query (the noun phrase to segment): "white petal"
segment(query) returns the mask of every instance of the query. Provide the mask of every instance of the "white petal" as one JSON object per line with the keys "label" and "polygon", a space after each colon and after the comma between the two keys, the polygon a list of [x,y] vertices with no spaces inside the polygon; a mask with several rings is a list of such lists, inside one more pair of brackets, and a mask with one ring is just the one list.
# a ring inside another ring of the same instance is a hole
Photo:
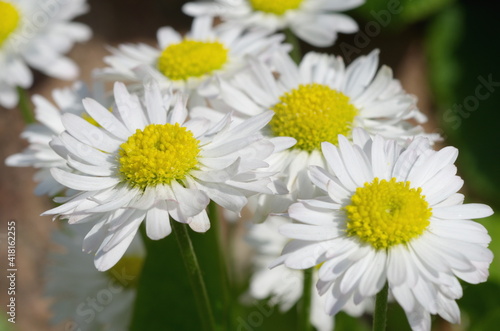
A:
{"label": "white petal", "polygon": [[405,311],[412,311],[414,308],[416,304],[414,296],[411,291],[407,286],[400,286],[398,287],[391,287],[391,291],[397,301]]}
{"label": "white petal", "polygon": [[[100,271],[105,271],[109,269],[115,265],[120,259],[123,255],[129,246],[136,234],[138,228],[140,224],[141,220],[134,220],[131,231],[127,229],[128,234],[120,240],[121,241],[106,252],[100,249],[95,256],[94,261],[96,268]],[[102,244],[105,245],[106,241]]]}
{"label": "white petal", "polygon": [[149,119],[151,124],[166,124],[166,110],[160,91],[159,85],[155,82],[151,81],[144,86],[145,93],[146,107],[148,114]]}
{"label": "white petal", "polygon": [[171,189],[174,197],[176,201],[174,202],[168,201],[169,208],[169,212],[172,218],[173,218],[177,221],[184,223],[188,221],[188,218],[198,215],[201,211],[205,209],[209,202],[208,196],[203,192],[196,189],[190,189],[182,187],[179,183],[172,181],[171,185]]}
{"label": "white petal", "polygon": [[100,190],[108,188],[118,184],[120,181],[120,179],[111,177],[97,177],[85,176],[69,173],[63,170],[55,168],[52,168],[51,171],[52,176],[59,182],[64,185],[75,190],[90,191]]}
{"label": "white petal", "polygon": [[359,57],[355,60],[347,67],[346,72],[346,78],[345,87],[341,90],[348,96],[352,98],[357,98],[365,90],[367,86],[371,83],[376,71],[378,64],[379,57],[378,59],[379,50],[375,49],[367,56]]}
{"label": "white petal", "polygon": [[208,197],[219,205],[225,208],[234,212],[239,213],[243,207],[247,204],[247,199],[240,190],[231,187],[225,184],[220,184],[205,182],[196,182],[199,187]]}
{"label": "white petal", "polygon": [[387,277],[391,287],[395,286],[399,286],[403,284],[406,280],[407,274],[406,276],[407,270],[404,260],[407,257],[403,250],[407,249],[401,245],[398,245],[390,248],[388,252]]}
{"label": "white petal", "polygon": [[483,204],[479,204],[471,203],[472,204],[467,204],[437,208],[433,208],[432,214],[436,217],[444,219],[474,219],[487,217],[493,215],[493,210],[488,206]]}
{"label": "white petal", "polygon": [[419,306],[417,308],[412,311],[406,309],[406,313],[408,321],[411,327],[412,331],[429,331],[431,328],[431,322],[430,315],[423,307]]}
{"label": "white petal", "polygon": [[409,179],[415,187],[419,187],[424,185],[430,178],[440,170],[449,164],[453,164],[456,159],[458,155],[458,150],[453,147],[448,146],[432,154],[421,166],[417,168],[412,170],[409,176]]}
{"label": "white petal", "polygon": [[190,228],[195,231],[200,233],[204,233],[210,229],[210,221],[207,214],[206,210],[204,210],[200,213],[192,217],[190,222],[189,223]]}
{"label": "white petal", "polygon": [[330,168],[332,169],[333,173],[349,191],[354,192],[357,186],[352,180],[343,163],[337,148],[330,143],[324,142],[321,144],[322,148],[323,154]]}
{"label": "white petal", "polygon": [[136,129],[143,129],[146,125],[146,120],[144,116],[144,113],[139,104],[137,100],[132,97],[127,90],[124,84],[120,82],[116,82],[114,85],[114,93],[115,101],[120,117],[131,133],[135,133]]}
{"label": "white petal", "polygon": [[346,11],[352,9],[361,5],[364,3],[364,0],[321,0],[319,1],[311,2],[311,4],[317,5],[317,8],[323,10],[340,12],[338,11]]}
{"label": "white petal", "polygon": [[332,225],[326,226],[314,226],[299,224],[284,224],[279,228],[279,232],[285,236],[289,238],[296,239],[313,241],[317,241],[333,239],[339,235],[339,231],[336,227]]}
{"label": "white petal", "polygon": [[94,176],[107,176],[105,177],[111,176],[116,172],[105,165],[102,166],[90,165],[77,161],[71,158],[71,156],[68,156],[68,165],[72,168],[82,173]]}
{"label": "white petal", "polygon": [[84,119],[70,113],[65,113],[62,118],[62,122],[69,133],[74,137],[83,143],[109,153],[115,152],[119,147],[122,142],[111,137],[103,130],[91,124]]}
{"label": "white petal", "polygon": [[446,298],[440,293],[438,295],[438,314],[446,320],[454,324],[459,324],[460,322],[460,310],[457,303],[453,300]]}
{"label": "white petal", "polygon": [[424,306],[426,310],[433,314],[437,314],[437,292],[434,284],[428,282],[420,278],[416,284],[411,288],[411,290],[417,300],[420,304],[420,305]]}
{"label": "white petal", "polygon": [[[288,267],[294,269],[306,269],[316,265],[322,262],[321,258],[326,251],[331,248],[330,245],[330,241],[326,241],[318,243],[303,242],[304,246],[290,254],[285,257],[284,264]],[[284,251],[293,247],[300,243],[300,241],[293,241],[286,245]]]}
{"label": "white petal", "polygon": [[304,223],[314,225],[329,225],[333,223],[333,218],[331,212],[322,211],[319,209],[311,207],[303,203],[294,203],[289,207],[288,212],[290,217]]}
{"label": "white petal", "polygon": [[[63,132],[59,137],[60,141],[57,139],[53,139],[50,144],[50,145],[56,152],[64,157],[67,157],[68,152],[75,156],[75,158],[81,161],[85,161],[91,164],[98,166],[103,166],[107,168],[111,168],[114,165],[109,162],[110,154],[103,152],[81,142],[66,132]],[[58,151],[58,146],[64,148],[64,151]]]}
{"label": "white petal", "polygon": [[375,295],[381,290],[384,285],[386,281],[386,272],[387,268],[386,264],[387,258],[387,254],[384,252],[377,251],[370,266],[363,275],[359,283],[359,290],[360,294],[366,297]]}
{"label": "white petal", "polygon": [[368,271],[370,265],[375,254],[374,250],[370,249],[364,257],[356,262],[348,268],[342,278],[340,285],[340,291],[345,294],[351,293],[358,285],[362,275]]}
{"label": "white petal", "polygon": [[163,200],[158,200],[152,208],[147,211],[146,218],[146,232],[149,238],[156,240],[163,239],[171,233],[172,229],[171,230],[170,220],[167,208],[167,203]]}
{"label": "white petal", "polygon": [[158,42],[160,49],[164,49],[165,48],[169,45],[179,43],[183,40],[180,34],[172,28],[170,27],[163,27],[158,30],[157,35]]}
{"label": "white petal", "polygon": [[89,98],[87,98],[82,101],[86,111],[92,118],[104,128],[117,137],[123,140],[127,140],[130,135],[130,133],[120,121],[118,121],[116,117],[104,107],[96,101]]}
{"label": "white petal", "polygon": [[488,234],[487,230],[480,224],[476,222],[468,220],[455,220],[451,221],[439,220],[433,220],[430,226],[430,231],[435,234],[442,237],[453,239],[466,242],[486,245],[491,241],[491,237]]}

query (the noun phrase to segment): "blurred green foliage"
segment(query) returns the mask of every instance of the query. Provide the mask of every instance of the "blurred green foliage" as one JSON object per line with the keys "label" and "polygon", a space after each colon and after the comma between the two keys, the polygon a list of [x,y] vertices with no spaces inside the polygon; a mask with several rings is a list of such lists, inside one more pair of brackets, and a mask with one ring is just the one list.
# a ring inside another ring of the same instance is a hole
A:
{"label": "blurred green foliage", "polygon": [[384,11],[393,9],[399,13],[393,16],[393,19],[390,26],[387,27],[390,29],[395,29],[426,19],[442,10],[456,0],[367,0],[365,4],[354,11],[367,21],[373,20],[375,14]]}
{"label": "blurred green foliage", "polygon": [[11,331],[12,329],[12,323],[8,322],[8,315],[4,314],[2,314],[2,315],[0,318],[0,331]]}

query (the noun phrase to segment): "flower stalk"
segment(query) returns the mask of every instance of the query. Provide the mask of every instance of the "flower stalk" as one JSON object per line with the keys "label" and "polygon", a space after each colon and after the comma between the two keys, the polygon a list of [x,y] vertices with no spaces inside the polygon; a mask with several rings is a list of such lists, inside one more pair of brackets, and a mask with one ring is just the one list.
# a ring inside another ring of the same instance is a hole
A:
{"label": "flower stalk", "polygon": [[18,105],[21,111],[21,113],[25,123],[28,124],[34,123],[36,121],[30,105],[29,98],[27,93],[23,88],[19,87],[17,87],[17,89],[19,97],[19,105]]}
{"label": "flower stalk", "polygon": [[192,242],[186,225],[172,220],[171,222],[172,228],[174,234],[180,250],[187,272],[189,281],[192,288],[200,318],[204,327],[205,331],[214,331],[216,330],[213,312],[206,287]]}
{"label": "flower stalk", "polygon": [[218,213],[218,207],[215,202],[211,201],[208,206],[208,215],[210,220],[211,228],[206,235],[213,237],[211,243],[216,246],[211,248],[217,252],[217,260],[219,272],[220,286],[222,291],[223,309],[224,318],[223,325],[225,325],[227,330],[232,330],[232,307],[230,285],[230,281],[228,273],[227,261],[227,257],[222,248],[221,231],[222,233],[221,224],[221,220]]}
{"label": "flower stalk", "polygon": [[299,314],[299,318],[298,331],[310,331],[311,329],[310,319],[311,303],[312,295],[313,273],[313,267],[308,269],[304,270],[303,293]]}
{"label": "flower stalk", "polygon": [[290,51],[290,55],[294,62],[298,64],[300,63],[302,57],[301,55],[301,51],[299,41],[297,37],[295,35],[290,29],[286,29],[285,31],[284,29],[285,37],[286,37],[285,42],[289,43],[292,47],[292,50]]}
{"label": "flower stalk", "polygon": [[385,331],[386,327],[387,314],[388,292],[388,283],[386,283],[380,292],[376,296],[375,308],[373,322],[373,326],[372,331]]}

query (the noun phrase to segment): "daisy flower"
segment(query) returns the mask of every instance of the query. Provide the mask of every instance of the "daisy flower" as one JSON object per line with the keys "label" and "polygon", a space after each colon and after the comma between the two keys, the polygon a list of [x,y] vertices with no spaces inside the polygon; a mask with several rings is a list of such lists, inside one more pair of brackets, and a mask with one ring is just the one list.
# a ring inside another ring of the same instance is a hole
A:
{"label": "daisy flower", "polygon": [[[42,96],[38,95],[33,95],[32,100],[34,105],[35,118],[39,123],[28,125],[21,135],[21,137],[26,139],[30,144],[23,152],[9,156],[5,161],[7,166],[18,167],[32,167],[39,169],[34,176],[35,181],[39,183],[35,190],[35,194],[53,196],[61,192],[65,187],[56,181],[50,173],[50,168],[60,168],[69,170],[65,160],[52,149],[49,144],[53,137],[58,135],[65,130],[62,121],[62,115],[65,113],[71,113],[95,123],[85,112],[82,103],[82,99],[91,95],[85,84],[78,82],[71,88],[57,89],[53,90],[52,95],[54,104]],[[96,89],[92,93],[93,96],[103,100],[103,92],[96,85]]]}
{"label": "daisy flower", "polygon": [[105,57],[104,62],[110,66],[101,70],[101,77],[107,79],[139,83],[134,88],[142,88],[142,80],[156,80],[163,89],[172,87],[177,90],[190,91],[196,91],[202,94],[209,93],[214,82],[214,76],[229,77],[246,65],[245,57],[249,55],[265,58],[277,48],[288,46],[279,45],[284,36],[278,35],[269,36],[269,32],[262,30],[244,33],[243,29],[224,29],[220,27],[213,27],[213,19],[209,17],[201,17],[193,20],[192,28],[184,37],[169,26],[161,28],[157,32],[158,48],[143,44],[128,44],[120,45],[117,49],[111,48],[112,55]]}
{"label": "daisy flower", "polygon": [[363,4],[365,0],[279,0],[275,1],[259,0],[216,0],[209,3],[187,3],[182,10],[187,14],[195,17],[208,15],[219,16],[224,23],[232,27],[242,27],[246,28],[263,27],[272,31],[282,30],[288,28],[300,38],[314,46],[325,47],[333,45],[337,38],[337,33],[354,33],[358,31],[358,25],[351,17],[337,12],[353,9]]}
{"label": "daisy flower", "polygon": [[274,263],[297,269],[309,268],[321,264],[317,288],[320,295],[326,296],[326,311],[334,316],[350,299],[357,303],[378,293],[387,282],[394,299],[402,306],[413,330],[430,330],[430,314],[438,314],[451,323],[460,323],[460,312],[455,300],[462,296],[462,289],[457,278],[473,284],[486,281],[493,254],[487,247],[491,239],[483,226],[471,220],[492,215],[492,208],[482,204],[463,204],[464,196],[456,192],[464,185],[454,165],[458,152],[454,147],[446,147],[438,151],[432,150],[428,140],[422,137],[415,138],[407,147],[402,147],[394,140],[386,140],[378,135],[372,139],[363,129],[355,129],[353,143],[343,136],[339,136],[339,147],[326,142],[321,145],[328,168],[310,167],[310,179],[326,196],[298,202],[290,206],[288,213],[298,223],[282,225],[279,232],[293,240],[284,247],[282,256]]}
{"label": "daisy flower", "polygon": [[[378,49],[368,55],[360,57],[346,67],[341,58],[317,53],[308,53],[299,65],[295,64],[288,55],[281,53],[274,56],[272,61],[273,71],[264,62],[252,61],[252,70],[243,72],[227,82],[221,81],[219,97],[227,104],[239,113],[241,119],[270,110],[274,111],[275,115],[267,128],[267,135],[274,137],[293,137],[298,142],[291,148],[275,155],[269,162],[273,170],[278,172],[292,195],[286,196],[260,196],[258,218],[271,212],[283,212],[296,198],[310,198],[314,193],[306,174],[307,165],[325,165],[320,150],[321,143],[327,141],[337,145],[337,137],[340,133],[350,138],[353,127],[362,127],[371,134],[378,134],[404,141],[410,137],[423,134],[423,127],[411,124],[407,121],[426,122],[426,117],[416,108],[416,98],[403,90],[399,81],[393,78],[392,69],[383,65],[377,72],[378,62]],[[214,118],[223,115],[202,107],[193,108],[193,116],[210,116]],[[437,140],[439,135],[428,135],[432,140]]]}
{"label": "daisy flower", "polygon": [[49,2],[30,0],[8,0],[0,2],[0,106],[12,108],[18,104],[18,94],[15,87],[30,88],[33,82],[33,76],[28,66],[32,67],[51,77],[69,80],[75,79],[79,73],[75,63],[62,55],[70,50],[74,43],[87,41],[91,36],[91,29],[80,23],[70,21],[75,17],[84,14],[89,10],[85,0],[54,2]]}
{"label": "daisy flower", "polygon": [[268,123],[272,116],[272,112],[265,113],[233,126],[229,115],[212,127],[207,119],[187,119],[187,110],[182,99],[172,94],[161,95],[158,84],[150,84],[145,87],[145,108],[130,95],[123,84],[115,83],[114,94],[116,106],[112,113],[92,99],[84,99],[83,103],[86,111],[99,125],[98,127],[73,114],[64,114],[62,121],[66,130],[50,145],[67,160],[69,166],[80,173],[54,168],[51,172],[54,178],[67,187],[80,192],[64,200],[63,204],[44,213],[66,218],[72,223],[92,221],[96,223],[84,240],[84,251],[95,253],[95,264],[98,270],[107,270],[119,260],[135,235],[140,224],[146,219],[146,233],[152,239],[160,239],[170,234],[171,230],[169,219],[188,224],[195,231],[204,232],[209,229],[210,223],[205,209],[210,200],[234,212],[239,212],[247,202],[247,196],[256,193],[271,193],[269,174],[260,170],[268,165],[264,160],[280,147],[281,142],[264,139],[259,130]]}
{"label": "daisy flower", "polygon": [[[139,235],[135,238],[121,260],[111,269],[106,272],[99,272],[94,268],[92,257],[82,252],[81,244],[86,232],[91,228],[86,224],[71,226],[65,226],[53,234],[53,238],[63,251],[50,253],[45,273],[45,294],[52,299],[51,310],[53,314],[51,322],[55,325],[65,322],[66,329],[86,331],[102,330],[117,331],[127,330],[130,323],[135,299],[138,280],[145,256],[145,249]],[[98,304],[99,310],[96,309],[94,304]]]}
{"label": "daisy flower", "polygon": [[[269,270],[269,265],[278,258],[289,239],[278,232],[279,227],[290,222],[286,218],[278,216],[271,216],[264,222],[260,224],[252,224],[247,237],[248,241],[256,251],[253,258],[254,272],[250,280],[250,287],[248,293],[251,297],[260,300],[270,298],[268,304],[273,305],[279,305],[281,311],[286,312],[299,301],[303,294],[304,274],[301,270],[292,269],[284,266],[280,266]],[[310,318],[311,324],[319,331],[331,331],[334,327],[334,319],[324,311],[325,297],[319,295],[314,287],[312,291]],[[369,298],[356,306],[351,299],[342,309],[351,316],[359,317],[367,310],[372,310],[373,300]],[[314,268],[313,273],[313,287],[318,278],[318,268]]]}

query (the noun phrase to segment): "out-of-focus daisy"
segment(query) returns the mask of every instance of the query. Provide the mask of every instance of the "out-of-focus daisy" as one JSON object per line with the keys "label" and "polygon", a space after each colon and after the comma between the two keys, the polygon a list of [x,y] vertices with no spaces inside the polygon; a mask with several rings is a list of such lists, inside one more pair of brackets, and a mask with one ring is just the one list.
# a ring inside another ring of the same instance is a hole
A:
{"label": "out-of-focus daisy", "polygon": [[187,110],[182,100],[169,93],[162,95],[157,84],[150,84],[145,87],[145,105],[144,109],[128,92],[123,84],[115,83],[115,106],[112,113],[91,98],[83,101],[86,112],[98,123],[99,127],[91,124],[80,117],[70,114],[63,114],[63,121],[66,131],[51,143],[52,147],[68,161],[68,165],[80,173],[72,173],[62,169],[52,169],[52,176],[62,184],[80,192],[66,200],[64,204],[45,213],[68,218],[69,223],[92,221],[97,222],[84,240],[84,251],[95,252],[95,265],[100,270],[107,270],[119,260],[135,235],[140,224],[146,218],[146,233],[152,239],[160,239],[170,234],[171,230],[169,219],[188,224],[195,231],[204,232],[209,229],[210,223],[205,209],[210,200],[234,212],[239,212],[247,202],[246,196],[257,192],[271,193],[269,174],[260,170],[268,165],[264,160],[281,147],[281,141],[271,141],[262,137],[260,129],[268,123],[272,116],[272,112],[263,113],[238,125],[232,125],[229,115],[212,127],[205,119],[187,119]]}
{"label": "out-of-focus daisy", "polygon": [[85,25],[71,21],[74,17],[84,14],[89,10],[85,0],[54,2],[49,2],[30,0],[9,0],[0,2],[0,107],[13,108],[18,102],[18,95],[15,87],[30,88],[34,79],[28,65],[52,77],[69,80],[75,79],[79,73],[78,68],[74,62],[62,55],[70,50],[75,42],[83,42],[91,38],[91,30]]}
{"label": "out-of-focus daisy", "polygon": [[[254,272],[250,281],[249,295],[256,299],[265,299],[270,298],[269,305],[279,305],[281,311],[286,312],[299,301],[303,294],[304,274],[302,270],[291,269],[282,265],[269,270],[269,265],[278,258],[289,239],[278,232],[279,227],[290,222],[285,218],[278,216],[272,216],[260,224],[253,224],[249,231],[248,241],[255,249],[255,254],[253,258]],[[310,319],[312,325],[319,331],[331,331],[334,326],[334,319],[324,311],[325,297],[319,295],[314,283],[318,280],[318,270],[316,267],[313,271],[313,277]],[[355,306],[352,299],[343,307],[343,311],[352,316],[359,316],[368,310],[372,311],[373,300],[370,298]]]}
{"label": "out-of-focus daisy", "polygon": [[276,262],[297,269],[309,268],[321,263],[317,287],[320,294],[326,296],[326,311],[333,316],[351,299],[356,303],[378,293],[387,281],[394,298],[403,308],[413,330],[430,330],[430,314],[438,314],[451,323],[460,323],[460,312],[455,300],[462,296],[462,289],[457,278],[474,284],[486,281],[493,256],[487,247],[491,239],[483,225],[470,220],[490,216],[494,211],[484,204],[463,204],[464,196],[456,192],[464,185],[454,165],[458,152],[454,147],[446,147],[439,151],[432,150],[427,139],[421,137],[415,138],[405,149],[395,141],[377,136],[372,140],[365,131],[355,128],[353,145],[343,136],[339,136],[339,148],[327,142],[321,146],[329,168],[311,167],[311,181],[328,195],[314,199],[302,201],[291,205],[287,213],[299,223],[281,226],[280,232],[293,240],[284,248],[282,256]]}
{"label": "out-of-focus daisy", "polygon": [[363,4],[365,0],[280,0],[276,1],[260,0],[216,0],[208,3],[188,3],[182,8],[186,14],[197,17],[206,15],[219,16],[223,22],[229,26],[249,28],[262,27],[274,31],[290,28],[295,35],[314,46],[323,47],[331,46],[337,38],[337,33],[353,33],[358,31],[358,25],[353,19],[346,15],[338,12],[355,8]]}
{"label": "out-of-focus daisy", "polygon": [[84,253],[81,249],[82,242],[85,235],[91,227],[83,225],[66,226],[54,233],[53,237],[56,244],[61,246],[62,252],[54,252],[49,255],[49,259],[45,274],[45,294],[53,300],[51,308],[53,315],[51,323],[56,324],[66,322],[66,329],[88,331],[101,330],[118,331],[127,330],[131,320],[131,316],[136,294],[136,287],[145,256],[145,250],[140,236],[136,237],[120,261],[111,269],[106,272],[97,271],[94,266],[92,256]]}
{"label": "out-of-focus daisy", "polygon": [[[221,82],[219,95],[227,104],[239,112],[241,119],[273,109],[275,114],[268,128],[268,135],[275,137],[293,137],[298,141],[293,148],[276,154],[270,162],[271,167],[280,174],[292,196],[261,196],[258,205],[261,214],[266,215],[270,212],[283,212],[295,198],[310,198],[313,192],[306,173],[307,165],[325,165],[320,149],[320,144],[325,141],[337,144],[337,137],[340,133],[350,138],[353,127],[362,127],[372,134],[378,134],[403,141],[410,137],[423,134],[422,127],[411,124],[407,121],[412,119],[423,123],[427,118],[416,108],[416,98],[403,90],[398,80],[393,78],[392,69],[383,65],[377,72],[378,62],[378,51],[374,50],[369,55],[360,57],[346,67],[341,58],[317,53],[308,53],[298,66],[284,53],[276,54],[273,58],[274,72],[263,62],[254,61],[252,69],[236,76],[229,82]],[[218,117],[213,110],[198,107],[193,110],[193,115]],[[438,139],[439,135],[427,135],[434,140]]]}
{"label": "out-of-focus daisy", "polygon": [[184,37],[171,27],[160,28],[157,33],[158,47],[153,47],[143,44],[124,44],[110,50],[114,55],[105,57],[104,61],[110,66],[101,71],[101,76],[108,79],[139,83],[135,88],[142,88],[142,81],[152,79],[158,82],[163,89],[171,87],[185,91],[197,91],[203,94],[206,89],[209,94],[211,85],[216,82],[212,78],[216,75],[222,77],[229,77],[246,65],[245,56],[252,56],[266,58],[276,49],[283,47],[280,43],[284,37],[280,35],[269,36],[269,32],[262,30],[244,33],[243,29],[223,29],[219,27],[213,27],[213,19],[209,17],[201,17],[194,19],[191,30]]}
{"label": "out-of-focus daisy", "polygon": [[[82,104],[82,99],[91,95],[86,86],[82,82],[77,82],[72,88],[56,89],[52,91],[53,104],[41,95],[34,95],[32,98],[35,108],[35,117],[39,123],[28,125],[21,135],[21,137],[26,139],[30,144],[23,152],[9,156],[5,161],[6,165],[16,167],[33,167],[40,170],[36,172],[34,179],[39,183],[35,190],[35,194],[53,196],[62,191],[65,187],[53,179],[50,173],[50,168],[59,168],[70,170],[65,160],[52,149],[49,144],[53,137],[58,135],[64,131],[61,115],[65,113],[71,113],[92,121],[88,114],[86,114]],[[96,88],[92,95],[101,100],[102,91]]]}

